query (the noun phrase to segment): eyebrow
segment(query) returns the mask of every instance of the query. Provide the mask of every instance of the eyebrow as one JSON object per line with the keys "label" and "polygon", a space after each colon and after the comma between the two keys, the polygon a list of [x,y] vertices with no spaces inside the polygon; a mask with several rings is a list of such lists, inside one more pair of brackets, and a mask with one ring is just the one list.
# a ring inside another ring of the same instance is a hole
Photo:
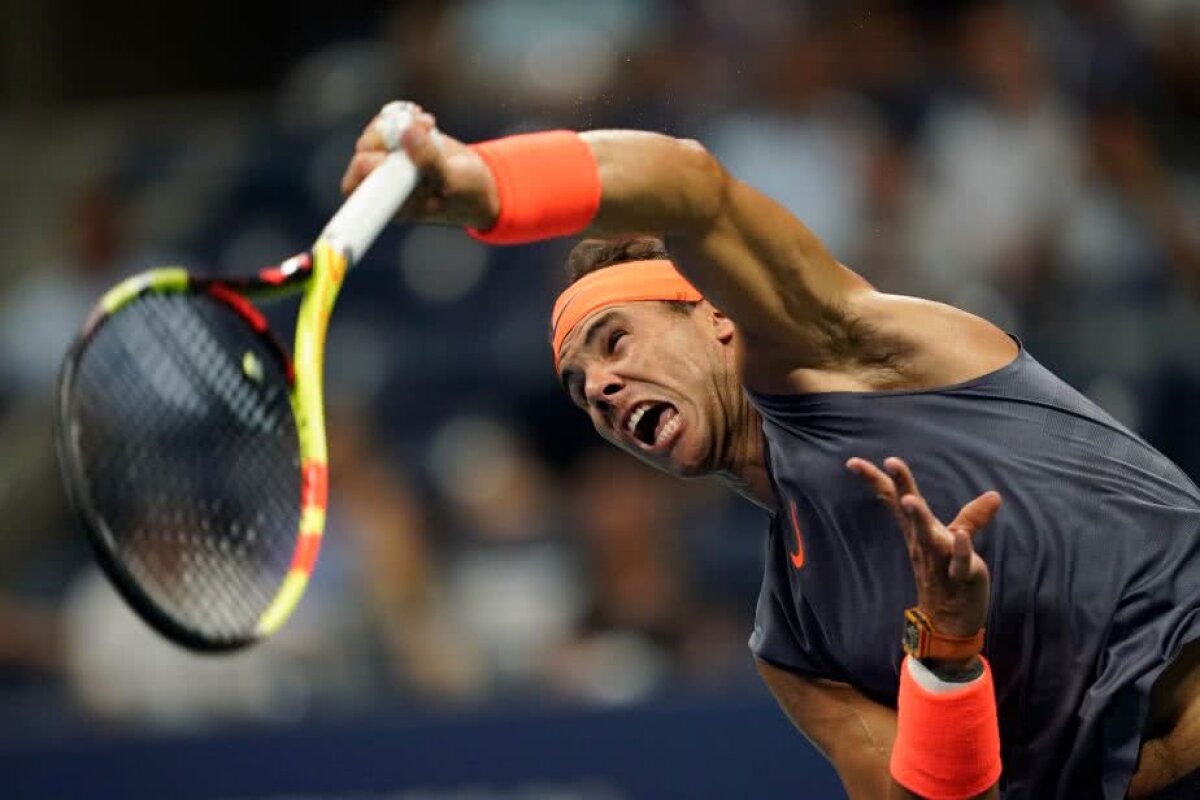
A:
{"label": "eyebrow", "polygon": [[[618,316],[620,312],[616,310],[610,310],[589,323],[584,336],[583,345],[585,349],[591,347],[596,336],[600,330]],[[570,382],[573,375],[580,371],[576,369],[566,369],[560,377],[560,383],[566,393],[571,396]]]}
{"label": "eyebrow", "polygon": [[612,310],[600,316],[589,325],[584,338],[584,347],[586,348],[591,346],[596,335],[601,328],[618,316],[619,312]]}

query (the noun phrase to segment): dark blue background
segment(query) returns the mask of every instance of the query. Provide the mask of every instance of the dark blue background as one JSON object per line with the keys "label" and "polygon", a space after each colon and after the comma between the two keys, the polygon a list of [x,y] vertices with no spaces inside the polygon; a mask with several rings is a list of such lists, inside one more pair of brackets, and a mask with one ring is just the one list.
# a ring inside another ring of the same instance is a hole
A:
{"label": "dark blue background", "polygon": [[503,796],[533,785],[562,787],[564,798],[579,796],[632,800],[668,798],[708,799],[787,797],[796,800],[845,797],[830,766],[763,696],[659,702],[629,710],[499,711],[480,714],[395,721],[357,721],[353,724],[246,730],[209,737],[201,735],[144,738],[91,736],[51,741],[23,741],[12,733],[0,746],[0,793],[7,800],[87,798],[91,800],[236,800],[259,798],[391,797],[419,787],[435,798],[439,789],[456,798],[469,787]]}

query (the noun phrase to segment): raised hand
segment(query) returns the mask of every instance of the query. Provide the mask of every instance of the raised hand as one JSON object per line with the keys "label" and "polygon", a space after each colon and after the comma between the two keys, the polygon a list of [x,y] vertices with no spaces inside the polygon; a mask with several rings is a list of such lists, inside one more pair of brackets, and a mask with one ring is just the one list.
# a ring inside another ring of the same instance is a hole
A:
{"label": "raised hand", "polygon": [[974,549],[971,538],[990,522],[1001,505],[1001,496],[995,491],[985,492],[962,507],[955,519],[945,526],[932,514],[908,466],[902,459],[893,457],[883,461],[887,473],[863,458],[850,458],[846,466],[869,484],[892,512],[903,533],[912,565],[917,588],[918,606],[928,617],[937,631],[951,636],[971,636],[984,626],[987,614],[991,579],[986,564]]}
{"label": "raised hand", "polygon": [[[492,175],[480,156],[457,140],[437,130],[434,117],[413,103],[414,122],[403,135],[400,144],[406,151],[421,175],[418,185],[397,216],[402,219],[484,229],[493,225],[499,210],[499,199]],[[373,119],[358,138],[355,151],[342,180],[342,191],[348,195],[387,157],[389,150]]]}

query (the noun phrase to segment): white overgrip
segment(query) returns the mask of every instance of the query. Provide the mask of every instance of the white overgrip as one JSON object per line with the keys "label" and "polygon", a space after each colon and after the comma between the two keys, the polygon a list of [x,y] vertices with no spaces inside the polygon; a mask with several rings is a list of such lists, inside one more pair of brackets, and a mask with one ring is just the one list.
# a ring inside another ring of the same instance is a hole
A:
{"label": "white overgrip", "polygon": [[320,236],[345,252],[351,265],[358,262],[406,200],[417,182],[417,171],[405,152],[400,147],[401,137],[413,119],[411,103],[393,102],[384,106],[374,124],[388,148],[392,151],[380,166],[373,170],[347,199],[325,227]]}

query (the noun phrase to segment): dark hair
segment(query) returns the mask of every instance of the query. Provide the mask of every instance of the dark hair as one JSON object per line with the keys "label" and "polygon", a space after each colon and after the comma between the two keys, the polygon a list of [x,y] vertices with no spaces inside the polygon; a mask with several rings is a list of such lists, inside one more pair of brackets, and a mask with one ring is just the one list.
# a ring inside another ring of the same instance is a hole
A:
{"label": "dark hair", "polygon": [[[567,271],[570,285],[591,273],[607,267],[630,262],[646,260],[671,260],[663,240],[653,237],[637,237],[617,240],[583,239],[571,250],[567,262]],[[678,301],[661,301],[672,310],[685,314],[690,313],[696,304],[692,302]]]}
{"label": "dark hair", "polygon": [[585,239],[579,242],[570,252],[567,263],[567,270],[570,283],[575,283],[586,275],[603,268],[632,261],[662,259],[670,258],[664,243],[661,239],[649,237],[641,237],[619,240]]}

